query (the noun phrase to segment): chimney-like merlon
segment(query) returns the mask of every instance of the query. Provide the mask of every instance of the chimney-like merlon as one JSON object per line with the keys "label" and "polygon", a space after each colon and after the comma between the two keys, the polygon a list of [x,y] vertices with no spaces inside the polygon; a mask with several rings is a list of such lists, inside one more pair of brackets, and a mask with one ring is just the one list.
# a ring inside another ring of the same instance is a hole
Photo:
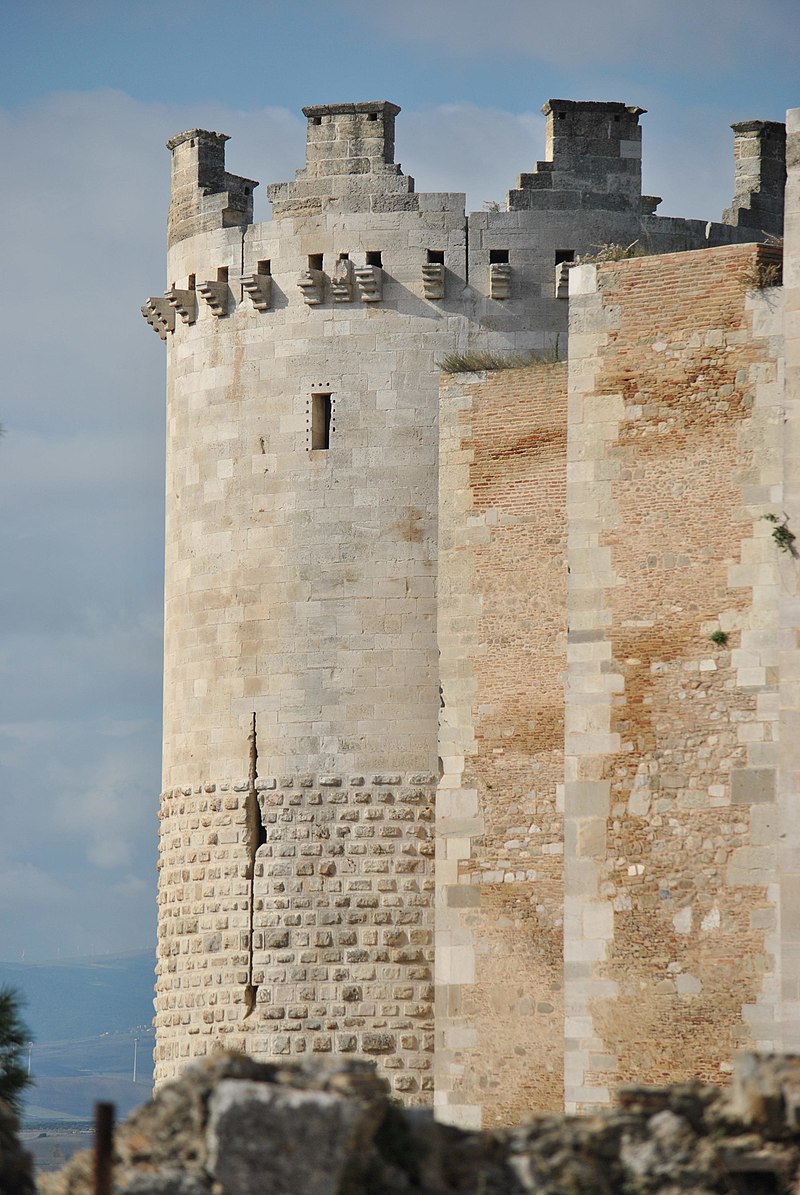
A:
{"label": "chimney-like merlon", "polygon": [[733,124],[735,171],[734,196],[731,205],[722,215],[723,222],[738,227],[752,228],[756,232],[778,236],[783,235],[784,209],[784,193],[786,182],[786,127],[783,123],[760,120],[751,120]]}

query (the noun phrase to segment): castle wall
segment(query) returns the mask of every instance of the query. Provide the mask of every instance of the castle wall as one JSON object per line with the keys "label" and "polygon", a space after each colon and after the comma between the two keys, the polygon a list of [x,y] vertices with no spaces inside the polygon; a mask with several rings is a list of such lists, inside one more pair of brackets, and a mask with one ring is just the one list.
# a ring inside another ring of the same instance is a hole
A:
{"label": "castle wall", "polygon": [[[780,351],[780,291],[747,295],[743,277],[753,265],[752,246],[578,269],[572,276],[567,510],[569,525],[569,632],[565,779],[565,1089],[568,1109],[608,1102],[615,1087],[631,1079],[655,1083],[693,1076],[719,1081],[737,1048],[774,1045],[776,882],[775,768],[777,763],[778,661],[776,637],[782,559],[764,514],[782,511],[782,398],[776,357]],[[709,637],[718,630],[728,638],[717,645]]]}
{"label": "castle wall", "polygon": [[[437,1097],[443,1118],[473,1124],[511,1121],[532,1107],[557,1107],[561,1090],[562,748],[565,609],[573,639],[568,723],[567,916],[568,1098],[589,1104],[626,1072],[626,1032],[597,1001],[617,991],[620,949],[640,950],[631,908],[658,924],[651,884],[619,876],[610,859],[661,850],[655,835],[672,815],[633,791],[632,761],[657,771],[678,736],[682,670],[700,678],[726,720],[703,766],[675,795],[675,840],[712,855],[702,885],[669,852],[671,910],[685,927],[688,880],[709,904],[714,946],[729,947],[747,919],[752,966],[769,951],[765,855],[771,825],[763,822],[775,689],[763,632],[775,609],[774,576],[760,580],[768,538],[739,469],[770,485],[773,308],[756,298],[746,310],[731,279],[753,250],[723,250],[705,290],[689,265],[651,259],[599,271],[616,297],[589,288],[575,310],[569,457],[564,364],[439,385],[438,364],[449,352],[566,350],[567,307],[555,265],[613,242],[662,251],[741,241],[745,229],[654,216],[657,200],[640,195],[638,109],[612,104],[570,106],[571,132],[552,127],[566,101],[548,106],[550,160],[519,180],[505,211],[465,215],[462,194],[419,195],[394,159],[395,106],[384,102],[309,107],[307,163],[292,182],[270,185],[273,220],[252,225],[253,181],[225,171],[223,135],[195,129],[173,138],[167,291],[142,310],[168,347],[164,733],[156,1064],[157,1082],[222,1044],[265,1057],[334,1052],[372,1055],[400,1098],[429,1103],[433,1084],[434,843],[438,844]],[[657,685],[671,730],[630,731],[620,695],[641,711],[647,668],[616,659],[653,596],[666,603],[670,583],[693,591],[693,609],[659,608],[658,627],[673,627]],[[652,934],[642,945],[642,1007],[684,1011],[688,975],[717,1000],[728,964],[696,967],[692,921],[678,971],[661,976]],[[681,510],[680,541],[690,507],[671,492],[673,468],[681,486],[696,481],[696,524],[715,511],[716,549],[675,547],[673,564],[644,565],[643,508],[654,525]],[[745,1041],[743,1001],[752,1039],[771,1040],[773,990],[751,974],[736,999],[719,995],[723,1038]],[[703,418],[678,408],[661,431],[663,365],[695,371]],[[649,371],[656,396],[634,415],[607,397]],[[726,663],[702,639],[723,614],[742,641]],[[564,564],[567,509],[576,553],[568,607]],[[608,329],[627,344],[624,368],[600,352]],[[741,854],[720,862],[725,830],[743,834]],[[608,816],[580,804],[607,785]],[[616,491],[620,458],[639,488]],[[703,1059],[704,1010],[690,1040]],[[707,344],[694,343],[691,320],[709,327]],[[740,779],[711,781],[712,769]]]}
{"label": "castle wall", "polygon": [[470,1125],[512,1124],[534,1108],[558,1109],[562,1102],[562,878],[563,678],[566,643],[566,365],[561,363],[490,374],[485,379],[443,378],[440,413],[439,638],[442,697],[440,744],[443,772],[437,797],[436,1044],[436,1105],[439,1118]]}
{"label": "castle wall", "polygon": [[[779,645],[779,715],[780,751],[778,765],[778,853],[781,887],[781,910],[776,936],[776,951],[779,961],[780,1000],[779,1043],[782,1048],[800,1052],[800,827],[796,810],[800,786],[800,665],[798,659],[798,627],[800,623],[800,602],[796,558],[785,554],[780,561]],[[785,359],[782,458],[784,480],[781,507],[794,534],[800,526],[800,108],[787,112],[787,172],[782,324]]]}

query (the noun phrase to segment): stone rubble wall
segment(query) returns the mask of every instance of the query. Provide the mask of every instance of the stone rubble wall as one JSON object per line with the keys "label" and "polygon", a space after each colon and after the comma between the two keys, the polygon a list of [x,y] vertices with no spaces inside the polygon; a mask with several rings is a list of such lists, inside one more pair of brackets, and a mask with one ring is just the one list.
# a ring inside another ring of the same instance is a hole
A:
{"label": "stone rubble wall", "polygon": [[[114,1195],[374,1195],[651,1195],[754,1195],[796,1191],[800,1172],[800,1058],[742,1056],[729,1091],[695,1082],[669,1087],[626,1087],[617,1108],[585,1117],[540,1114],[512,1129],[469,1133],[436,1123],[427,1111],[404,1109],[387,1099],[386,1088],[366,1064],[343,1060],[308,1067],[259,1064],[241,1056],[223,1055],[190,1068],[120,1125],[115,1140]],[[92,1195],[92,1156],[88,1153],[76,1155],[60,1173],[40,1177],[39,1195]]]}
{"label": "stone rubble wall", "polygon": [[559,801],[563,777],[563,675],[566,663],[566,363],[499,372],[472,380],[465,375],[443,379],[440,410],[439,639],[443,705],[440,714],[440,747],[443,770],[437,797],[437,917],[436,1104],[438,1117],[466,1126],[510,1124],[531,1106],[556,1110],[563,1102],[562,1047],[563,819]]}
{"label": "stone rubble wall", "polygon": [[776,796],[778,689],[777,623],[783,558],[764,515],[782,516],[781,291],[751,291],[753,246],[638,259],[572,271],[567,513],[569,525],[569,665],[566,703],[565,832],[566,1108],[581,1109],[609,1100],[620,1082],[724,1077],[736,1049],[775,1045],[778,890]]}

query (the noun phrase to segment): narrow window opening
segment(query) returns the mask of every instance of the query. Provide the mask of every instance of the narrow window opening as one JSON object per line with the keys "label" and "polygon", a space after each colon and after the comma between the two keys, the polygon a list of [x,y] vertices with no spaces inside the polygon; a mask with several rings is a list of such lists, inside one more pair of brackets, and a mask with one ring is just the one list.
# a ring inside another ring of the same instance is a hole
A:
{"label": "narrow window opening", "polygon": [[575,259],[575,250],[569,249],[556,249],[554,260],[556,266],[565,262],[573,262]]}
{"label": "narrow window opening", "polygon": [[311,118],[311,124],[317,126],[321,125],[321,117],[316,116]]}
{"label": "narrow window opening", "polygon": [[338,261],[345,261],[349,260],[349,256],[350,256],[348,252],[340,252],[338,256]]}
{"label": "narrow window opening", "polygon": [[366,256],[366,264],[375,266],[382,267],[382,256],[381,251],[376,251],[367,251]]}
{"label": "narrow window opening", "polygon": [[490,249],[489,254],[489,258],[490,264],[507,264],[509,261],[509,251],[504,249]]}
{"label": "narrow window opening", "polygon": [[563,112],[559,112],[557,115],[559,120],[561,120],[565,119],[565,115],[567,115]]}
{"label": "narrow window opening", "polygon": [[257,273],[260,275],[271,275],[271,261],[268,259],[258,261],[257,266]]}
{"label": "narrow window opening", "polygon": [[244,194],[247,196],[251,195],[250,194],[250,189],[249,187],[245,187],[244,190]]}
{"label": "narrow window opening", "polygon": [[370,113],[368,116],[368,121],[372,122],[376,122],[377,120],[377,114],[375,113]]}
{"label": "narrow window opening", "polygon": [[327,450],[330,446],[330,442],[332,407],[331,393],[318,393],[312,395],[311,414],[311,450]]}
{"label": "narrow window opening", "polygon": [[193,148],[195,147],[195,139],[192,138],[190,141],[190,147]]}
{"label": "narrow window opening", "polygon": [[196,275],[194,273],[189,275],[188,280],[188,290],[195,290],[196,279]]}
{"label": "narrow window opening", "polygon": [[430,264],[444,264],[444,250],[437,250],[427,249],[427,262]]}
{"label": "narrow window opening", "polygon": [[217,281],[227,283],[228,281],[228,267],[219,267],[217,270]]}
{"label": "narrow window opening", "polygon": [[308,254],[308,270],[317,270],[321,271],[323,268],[323,254]]}

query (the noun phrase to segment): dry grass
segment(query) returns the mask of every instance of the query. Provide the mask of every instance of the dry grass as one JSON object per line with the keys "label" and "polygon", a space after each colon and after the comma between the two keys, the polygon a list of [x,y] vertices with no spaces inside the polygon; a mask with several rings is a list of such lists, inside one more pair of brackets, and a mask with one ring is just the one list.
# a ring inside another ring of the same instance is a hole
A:
{"label": "dry grass", "polygon": [[599,264],[624,260],[647,255],[647,250],[636,240],[627,246],[616,243],[607,243],[595,246],[596,252],[588,255],[581,255],[580,264]]}
{"label": "dry grass", "polygon": [[485,351],[449,354],[436,363],[443,372],[451,374],[484,372],[522,368],[534,365],[551,365],[559,362],[558,347],[558,337],[554,344],[543,352],[532,352],[525,354],[512,353],[504,354]]}

